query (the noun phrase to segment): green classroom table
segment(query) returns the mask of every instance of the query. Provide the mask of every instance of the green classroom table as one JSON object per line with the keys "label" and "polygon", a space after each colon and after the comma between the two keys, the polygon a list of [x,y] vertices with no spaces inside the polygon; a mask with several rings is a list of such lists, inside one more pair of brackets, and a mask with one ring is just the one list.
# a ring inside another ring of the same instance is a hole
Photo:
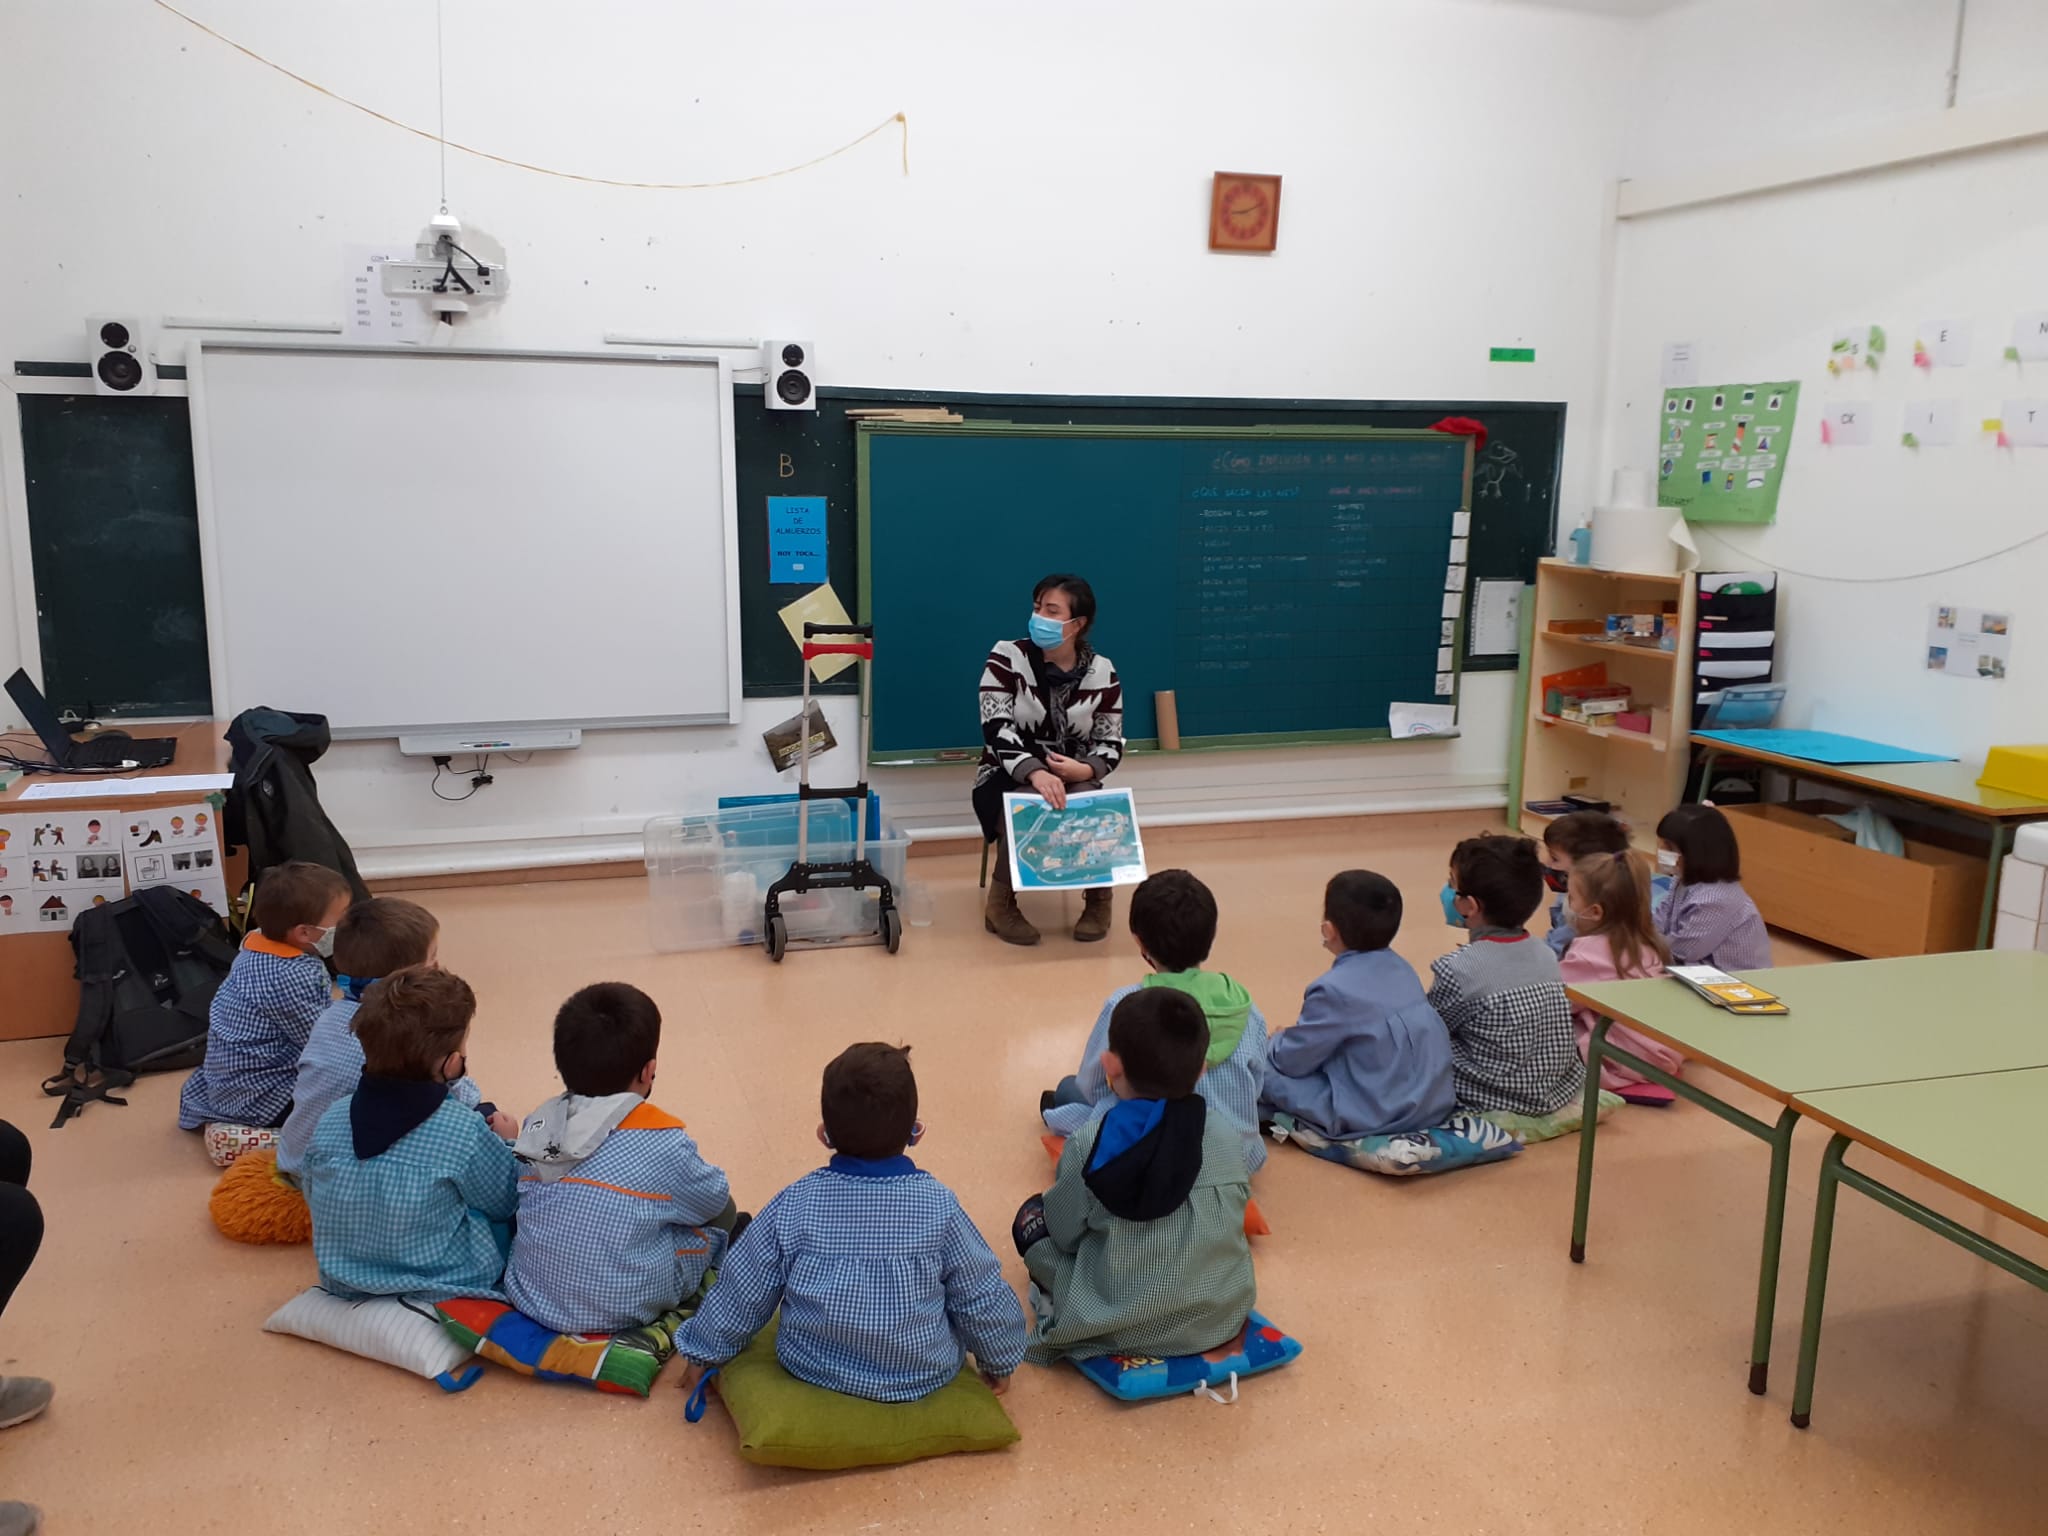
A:
{"label": "green classroom table", "polygon": [[[1792,1132],[1800,1116],[1797,1096],[1863,1086],[2048,1067],[2048,1026],[2041,999],[2048,996],[2048,956],[2037,952],[1979,951],[1746,972],[1742,976],[1783,999],[1792,1012],[1782,1017],[1742,1017],[1716,1007],[1669,978],[1568,987],[1568,996],[1604,1015],[1589,1039],[1583,1120],[1570,1252],[1573,1262],[1584,1262],[1596,1139],[1600,1065],[1609,1058],[1772,1146],[1749,1378],[1752,1393],[1766,1390]],[[1765,1122],[1609,1042],[1608,1030],[1617,1021],[1741,1082],[1782,1107],[1774,1125]]]}
{"label": "green classroom table", "polygon": [[1701,784],[1710,783],[1717,759],[1724,756],[1778,768],[1802,778],[1845,785],[1943,809],[1985,824],[1988,843],[1986,884],[1980,907],[1977,947],[1984,950],[1990,943],[2003,858],[2010,849],[2014,827],[2048,817],[2048,801],[1982,786],[1975,781],[1982,768],[1952,761],[1896,764],[1828,764],[1744,746],[1721,737],[1694,735],[1690,744],[1704,751]]}
{"label": "green classroom table", "polygon": [[1822,1162],[1791,1421],[1802,1429],[1809,1424],[1838,1188],[1845,1184],[2041,1290],[2048,1291],[2047,1270],[1842,1162],[1852,1143],[1876,1152],[2048,1237],[2048,1163],[2039,1155],[2039,1128],[2048,1118],[2048,1071],[2039,1068],[1819,1091],[1795,1097],[1797,1110],[1835,1130]]}

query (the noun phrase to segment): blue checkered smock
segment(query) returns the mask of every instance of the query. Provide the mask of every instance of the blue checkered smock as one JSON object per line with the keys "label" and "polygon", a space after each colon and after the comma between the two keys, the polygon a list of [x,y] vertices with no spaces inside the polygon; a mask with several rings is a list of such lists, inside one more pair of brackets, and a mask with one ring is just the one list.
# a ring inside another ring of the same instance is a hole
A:
{"label": "blue checkered smock", "polygon": [[1027,1340],[1023,1311],[989,1247],[950,1190],[902,1156],[873,1162],[836,1155],[828,1167],[808,1174],[772,1199],[729,1252],[705,1304],[677,1335],[678,1353],[700,1363],[721,1364],[739,1351],[782,1307],[776,1354],[790,1374],[818,1386],[879,1402],[910,1401],[927,1395],[955,1379],[969,1350],[983,1372],[1008,1376],[1022,1360]]}
{"label": "blue checkered smock", "polygon": [[315,1022],[333,996],[329,976],[322,959],[250,934],[210,1004],[206,1059],[187,1079],[180,1094],[179,1127],[190,1131],[214,1122],[263,1127],[279,1125],[292,1099],[299,1058]]}
{"label": "blue checkered smock", "polygon": [[[277,1166],[285,1173],[297,1173],[318,1123],[333,1104],[356,1090],[365,1066],[364,1051],[353,1033],[352,1021],[360,1005],[357,997],[344,996],[334,999],[317,1018],[298,1062],[291,1109],[280,1130],[277,1151]],[[480,1092],[473,1080],[465,1076],[449,1086],[452,1097],[474,1109],[481,1101]]]}

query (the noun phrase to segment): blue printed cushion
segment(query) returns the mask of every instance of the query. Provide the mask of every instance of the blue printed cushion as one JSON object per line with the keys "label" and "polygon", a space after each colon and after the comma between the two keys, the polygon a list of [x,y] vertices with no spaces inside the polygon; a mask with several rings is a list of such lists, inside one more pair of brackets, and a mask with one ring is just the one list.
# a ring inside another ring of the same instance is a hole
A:
{"label": "blue printed cushion", "polygon": [[1284,1112],[1273,1115],[1274,1134],[1278,1139],[1291,1140],[1310,1154],[1363,1171],[1396,1176],[1440,1173],[1508,1158],[1522,1151],[1522,1142],[1509,1130],[1470,1112],[1456,1111],[1443,1124],[1423,1130],[1331,1142]]}
{"label": "blue printed cushion", "polygon": [[1300,1355],[1303,1346],[1253,1310],[1242,1332],[1224,1344],[1202,1354],[1161,1358],[1135,1355],[1106,1355],[1071,1361],[1083,1375],[1116,1398],[1133,1401],[1181,1395],[1228,1385],[1239,1379],[1286,1365]]}

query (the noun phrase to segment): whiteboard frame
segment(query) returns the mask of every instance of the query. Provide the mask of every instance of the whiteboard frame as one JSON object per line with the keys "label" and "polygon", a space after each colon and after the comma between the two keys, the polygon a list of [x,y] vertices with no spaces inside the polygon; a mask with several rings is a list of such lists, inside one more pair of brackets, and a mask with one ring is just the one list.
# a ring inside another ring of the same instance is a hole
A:
{"label": "whiteboard frame", "polygon": [[335,740],[394,740],[400,733],[450,729],[502,732],[520,729],[574,727],[595,730],[737,725],[743,708],[734,408],[730,359],[712,352],[668,352],[640,355],[588,351],[390,346],[224,337],[195,337],[187,348],[187,378],[211,682],[217,713],[234,698],[217,561],[219,537],[215,516],[205,361],[209,352],[268,352],[325,355],[479,358],[712,367],[716,374],[726,606],[727,704],[724,713],[596,718],[574,717],[516,720],[463,720],[336,728]]}

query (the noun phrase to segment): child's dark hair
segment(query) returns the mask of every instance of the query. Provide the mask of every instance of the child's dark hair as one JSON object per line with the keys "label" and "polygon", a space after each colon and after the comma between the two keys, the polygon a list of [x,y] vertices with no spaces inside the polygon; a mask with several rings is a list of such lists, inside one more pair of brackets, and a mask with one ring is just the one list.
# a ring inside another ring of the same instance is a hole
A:
{"label": "child's dark hair", "polygon": [[1169,869],[1150,876],[1135,888],[1130,902],[1129,929],[1163,972],[1180,972],[1198,967],[1210,954],[1217,928],[1217,907],[1212,893],[1202,881],[1184,869]]}
{"label": "child's dark hair", "polygon": [[554,1061],[569,1093],[599,1098],[627,1091],[659,1049],[662,1016],[650,996],[630,984],[609,982],[586,986],[570,996],[557,1011],[553,1035]]}
{"label": "child's dark hair", "polygon": [[407,1080],[436,1081],[444,1058],[462,1048],[477,1006],[473,991],[463,979],[445,970],[420,966],[400,970],[375,983],[366,994],[350,1025],[364,1051],[366,1073]]}
{"label": "child's dark hair", "polygon": [[1462,840],[1452,851],[1450,862],[1456,893],[1472,898],[1480,905],[1480,918],[1486,925],[1506,929],[1522,928],[1542,903],[1545,888],[1541,863],[1532,839],[1502,834],[1489,834]]}
{"label": "child's dark hair", "polygon": [[1032,597],[1034,608],[1047,591],[1059,590],[1066,595],[1071,617],[1084,621],[1074,638],[1079,639],[1092,630],[1092,622],[1097,610],[1096,599],[1091,585],[1085,579],[1073,574],[1054,574],[1041,578],[1034,587]]}
{"label": "child's dark hair", "polygon": [[337,900],[345,900],[352,894],[348,882],[336,871],[308,861],[293,861],[270,867],[259,876],[251,909],[251,921],[272,942],[286,942],[292,930],[303,925],[317,925]]}
{"label": "child's dark hair", "polygon": [[1612,854],[1624,852],[1631,846],[1628,830],[1618,819],[1607,813],[1594,811],[1574,811],[1554,819],[1545,827],[1543,840],[1547,848],[1573,862],[1596,854]]}
{"label": "child's dark hair", "polygon": [[1687,886],[1740,881],[1739,845],[1730,821],[1718,808],[1703,803],[1682,804],[1666,814],[1657,825],[1656,835],[1676,849],[1684,863],[1680,876]]}
{"label": "child's dark hair", "polygon": [[1383,875],[1367,870],[1346,870],[1332,877],[1325,888],[1324,917],[1337,931],[1339,937],[1348,951],[1373,951],[1388,948],[1399,929],[1403,910],[1399,889]]}
{"label": "child's dark hair", "polygon": [[908,1060],[909,1047],[870,1042],[849,1046],[824,1069],[821,1093],[821,1117],[834,1152],[855,1158],[873,1160],[897,1156],[907,1148],[917,1120],[918,1103],[917,1084]]}
{"label": "child's dark hair", "polygon": [[335,933],[334,962],[341,975],[360,980],[376,980],[404,968],[425,963],[439,930],[438,920],[422,906],[400,897],[376,897],[353,904],[343,915]]}
{"label": "child's dark hair", "polygon": [[1186,993],[1170,987],[1141,987],[1119,1002],[1111,1015],[1107,1045],[1122,1061],[1124,1077],[1135,1097],[1181,1099],[1194,1092],[1204,1070],[1209,1042],[1208,1021],[1200,1005]]}

